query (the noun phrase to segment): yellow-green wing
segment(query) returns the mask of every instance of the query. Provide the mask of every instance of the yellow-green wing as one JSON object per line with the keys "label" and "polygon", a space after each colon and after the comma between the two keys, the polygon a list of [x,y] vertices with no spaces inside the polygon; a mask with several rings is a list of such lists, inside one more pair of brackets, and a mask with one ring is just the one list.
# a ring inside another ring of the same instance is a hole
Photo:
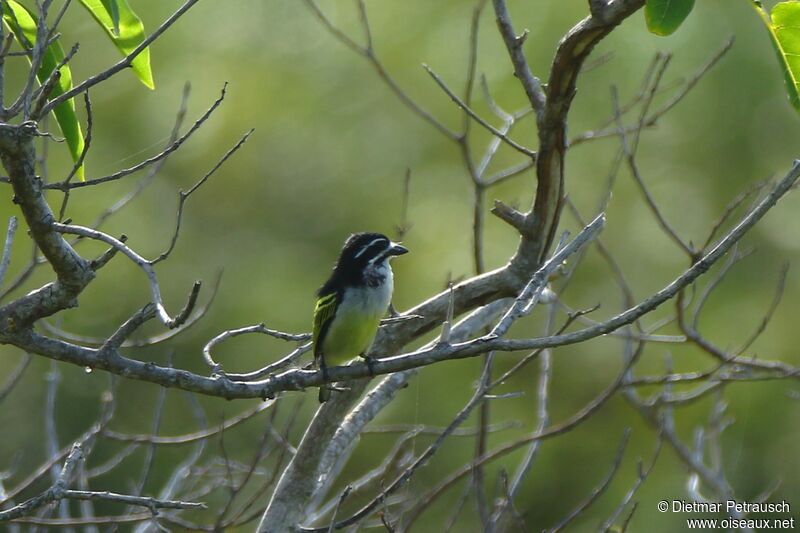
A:
{"label": "yellow-green wing", "polygon": [[337,297],[336,293],[321,296],[317,301],[314,312],[314,319],[312,335],[313,344],[315,359],[318,357],[321,340],[326,332],[335,313],[337,302]]}

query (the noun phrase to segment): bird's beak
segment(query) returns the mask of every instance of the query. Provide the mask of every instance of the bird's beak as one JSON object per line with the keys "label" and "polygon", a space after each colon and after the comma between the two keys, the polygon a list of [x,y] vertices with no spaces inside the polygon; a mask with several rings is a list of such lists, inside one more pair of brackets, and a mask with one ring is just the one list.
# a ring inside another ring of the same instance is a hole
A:
{"label": "bird's beak", "polygon": [[409,252],[407,248],[398,243],[392,242],[387,255],[393,256],[397,256],[405,254]]}

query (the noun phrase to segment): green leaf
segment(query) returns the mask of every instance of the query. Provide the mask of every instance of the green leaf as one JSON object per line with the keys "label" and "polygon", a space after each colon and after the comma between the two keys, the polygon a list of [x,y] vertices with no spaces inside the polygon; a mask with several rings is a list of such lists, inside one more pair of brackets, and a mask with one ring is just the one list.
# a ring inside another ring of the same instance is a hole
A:
{"label": "green leaf", "polygon": [[[37,27],[37,21],[33,14],[20,4],[13,0],[6,0],[3,5],[3,20],[15,36],[16,40],[24,46],[34,45],[36,41]],[[84,140],[76,113],[74,101],[71,99],[55,107],[53,112],[70,151],[73,161],[77,162],[84,148]],[[53,71],[64,58],[65,54],[59,42],[55,40],[44,52],[37,75],[38,80],[43,83],[48,79]],[[57,97],[72,88],[72,80],[71,71],[67,65],[60,67],[60,78],[53,88],[50,94],[51,98]],[[79,179],[84,180],[83,165],[76,171]]]}
{"label": "green leaf", "polygon": [[648,29],[652,33],[661,36],[667,36],[675,32],[687,17],[693,8],[695,0],[646,0],[645,9],[645,17]]}
{"label": "green leaf", "polygon": [[[125,56],[129,55],[133,50],[143,42],[146,37],[143,22],[130,7],[126,0],[79,0],[103,28],[119,51]],[[145,48],[132,62],[132,67],[135,73],[142,83],[150,89],[154,89],[154,82],[151,70],[149,48]]]}
{"label": "green leaf", "polygon": [[110,10],[113,23],[114,33],[116,37],[120,37],[120,14],[118,5],[117,0],[110,0]]}
{"label": "green leaf", "polygon": [[752,4],[763,20],[767,27],[783,73],[790,102],[795,109],[800,113],[800,62],[800,1],[790,1],[782,2],[774,6],[769,16],[758,1]]}

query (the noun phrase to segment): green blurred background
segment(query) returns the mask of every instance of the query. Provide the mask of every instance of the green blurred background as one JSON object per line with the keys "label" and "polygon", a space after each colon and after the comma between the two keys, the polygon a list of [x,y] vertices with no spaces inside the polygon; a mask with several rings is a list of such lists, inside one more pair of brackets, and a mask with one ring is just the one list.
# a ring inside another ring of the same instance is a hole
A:
{"label": "green blurred background", "polygon": [[[151,48],[157,90],[149,92],[127,71],[92,90],[94,138],[87,162],[87,178],[108,174],[158,152],[167,141],[185,81],[192,85],[188,121],[198,117],[229,82],[227,100],[202,129],[172,157],[146,192],[104,227],[111,234],[126,233],[137,252],[153,258],[167,246],[175,220],[178,192],[198,180],[247,129],[257,128],[250,140],[188,203],[180,240],[171,258],[157,267],[169,310],[178,311],[194,279],[206,280],[205,298],[218,271],[224,269],[221,287],[211,310],[201,322],[168,344],[137,352],[136,357],[164,364],[171,352],[176,366],[206,373],[200,348],[221,330],[257,323],[296,333],[309,330],[315,290],[325,278],[343,240],[351,231],[374,230],[393,235],[400,218],[404,173],[411,169],[409,219],[414,225],[403,241],[413,252],[395,262],[395,306],[403,310],[442,289],[448,279],[471,275],[472,188],[457,147],[403,106],[366,62],[332,38],[301,2],[268,0],[199,3]],[[784,173],[800,152],[800,121],[789,105],[766,31],[747,1],[709,0],[698,3],[686,24],[668,39],[647,34],[642,13],[635,14],[597,48],[592,58],[612,53],[608,62],[581,75],[569,125],[571,136],[602,125],[611,116],[610,85],[617,85],[623,102],[634,95],[655,52],[674,53],[666,81],[686,80],[733,35],[735,47],[679,106],[643,135],[638,162],[653,195],[684,239],[703,243],[711,225],[732,197],[759,180]],[[651,456],[657,435],[619,396],[571,433],[545,441],[515,503],[531,531],[553,525],[589,493],[608,470],[625,427],[632,427],[631,443],[612,487],[573,527],[578,531],[592,531],[611,514],[636,477],[636,458]],[[462,115],[420,67],[424,61],[459,93],[465,80],[469,25],[474,1],[394,2],[367,1],[377,53],[407,93],[453,129],[461,128]],[[770,501],[787,500],[800,510],[799,414],[791,382],[767,381],[729,385],[724,391],[733,423],[722,438],[727,477],[741,498],[749,501],[778,484]],[[743,241],[756,253],[735,267],[711,299],[699,325],[706,336],[726,348],[736,347],[757,327],[772,298],[781,264],[800,258],[800,197],[790,194]],[[604,237],[640,299],[666,285],[687,266],[687,260],[657,227],[627,170],[622,169],[613,194]],[[426,367],[374,423],[445,425],[470,396],[482,362],[474,359]],[[43,461],[45,394],[51,362],[38,357],[0,411],[0,470],[19,460],[18,479]],[[70,332],[105,337],[149,299],[144,275],[120,256],[104,269],[73,309],[54,321]],[[612,381],[621,365],[622,341],[606,338],[555,350],[550,412],[554,424],[572,415]],[[525,46],[533,71],[544,78],[559,38],[588,12],[586,2],[509,2],[517,29],[531,30]],[[640,492],[631,530],[666,531],[682,530],[686,515],[657,512],[656,501],[686,498],[687,470],[668,447]],[[108,377],[61,364],[56,415],[62,446],[93,423]],[[612,138],[581,145],[568,153],[566,178],[568,194],[587,217],[595,210],[620,142]],[[518,110],[525,102],[488,7],[481,18],[478,66],[498,103],[507,110]],[[62,24],[63,44],[81,43],[72,74],[80,80],[117,61],[117,52],[77,4]],[[602,303],[595,320],[615,314],[623,304],[608,269],[594,250],[588,253],[564,299],[574,309]],[[752,348],[759,357],[797,364],[798,276],[790,269],[784,299],[767,331]],[[492,421],[518,421],[518,427],[491,435],[490,448],[531,431],[535,425],[537,364],[532,364],[499,392],[527,391],[524,396],[492,402]],[[123,382],[114,430],[147,433],[159,389],[151,384]],[[264,337],[237,338],[216,351],[228,371],[248,371],[277,359],[291,347]],[[408,494],[418,495],[471,458],[475,439],[455,436],[412,480]],[[73,193],[68,214],[85,225],[138,182],[136,176]],[[642,375],[663,372],[665,354],[671,354],[677,371],[709,369],[715,362],[697,350],[677,344],[650,344],[635,372]],[[376,466],[391,447],[394,436],[365,434],[342,476],[342,485]],[[486,262],[489,269],[504,264],[517,245],[515,233],[489,214],[486,225]],[[169,390],[161,433],[178,434],[196,428],[182,392]],[[225,435],[227,453],[244,461],[253,455],[265,421],[263,417]],[[529,171],[490,191],[487,197],[526,207],[531,201],[536,179]],[[713,397],[675,410],[679,434],[690,443],[694,428],[707,422]],[[155,494],[189,447],[160,448],[146,493]],[[439,531],[464,488],[453,489],[416,522],[419,531]],[[143,449],[112,474],[98,479],[95,489],[126,490],[141,468]],[[357,12],[349,2],[323,1],[320,7],[360,42]],[[174,1],[132,0],[150,31],[180,5]],[[212,423],[251,407],[254,401],[201,400]],[[303,398],[291,438],[295,444],[317,406],[314,392],[288,395],[287,404]],[[496,497],[500,470],[513,471],[523,454],[519,450],[487,466],[487,491]],[[49,174],[55,180],[71,168],[64,147],[51,145]],[[22,230],[14,246],[11,278],[27,264],[31,248]],[[543,308],[514,328],[514,336],[534,336],[542,332]],[[23,354],[5,346],[0,357],[0,377],[9,374]],[[535,149],[535,131],[529,118],[515,129],[514,139]],[[471,498],[454,530],[476,531],[476,514]],[[520,155],[502,146],[493,169],[520,163]],[[44,266],[16,296],[52,279]],[[474,150],[480,154],[490,137],[474,127]],[[498,371],[507,368],[524,354],[499,354]],[[100,441],[97,459],[110,455],[119,445]],[[17,213],[7,191],[0,220]],[[484,117],[491,115],[479,91],[474,106]],[[674,306],[667,304],[644,323],[668,316]],[[415,444],[417,454],[431,441],[422,435]],[[103,248],[83,243],[87,257]],[[210,457],[221,453],[217,443],[205,452]],[[656,105],[674,93],[659,94]],[[567,215],[563,227],[576,228]]]}

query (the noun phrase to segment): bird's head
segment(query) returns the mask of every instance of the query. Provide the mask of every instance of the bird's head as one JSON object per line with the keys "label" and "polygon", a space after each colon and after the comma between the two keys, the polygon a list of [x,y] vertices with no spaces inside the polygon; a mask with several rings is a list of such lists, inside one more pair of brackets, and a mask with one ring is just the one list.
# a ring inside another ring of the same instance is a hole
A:
{"label": "bird's head", "polygon": [[407,253],[408,249],[399,244],[393,242],[383,234],[365,232],[353,234],[349,237],[343,247],[337,265],[341,267],[345,266],[359,270],[380,265],[390,258]]}

